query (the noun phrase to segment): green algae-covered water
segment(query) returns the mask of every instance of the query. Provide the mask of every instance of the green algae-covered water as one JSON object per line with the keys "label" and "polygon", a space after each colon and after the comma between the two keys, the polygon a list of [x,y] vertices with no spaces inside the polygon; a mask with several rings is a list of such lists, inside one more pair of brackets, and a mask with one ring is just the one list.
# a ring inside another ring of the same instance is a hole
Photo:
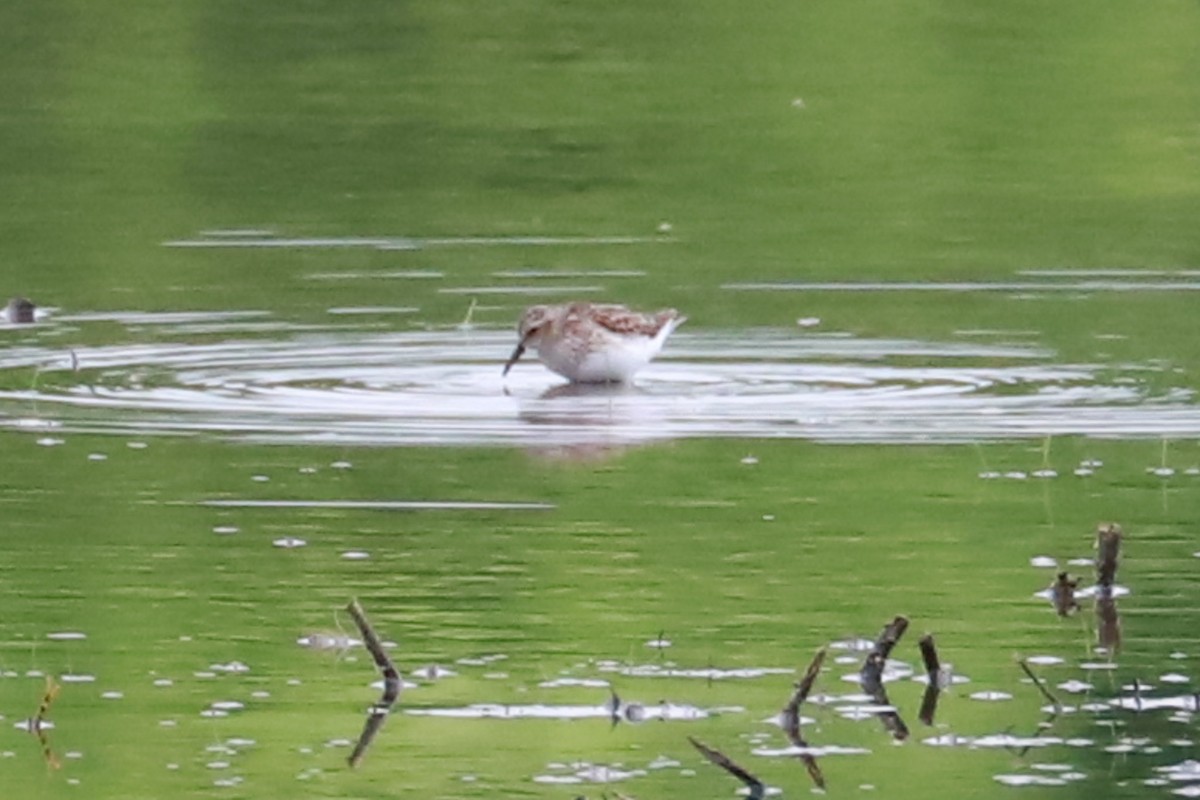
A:
{"label": "green algae-covered water", "polygon": [[[1200,127],[1194,4],[980,4],[598,5],[541,1],[510,4],[28,4],[0,10],[0,293],[27,295],[51,312],[34,325],[0,325],[0,794],[33,797],[730,797],[743,787],[687,741],[714,747],[785,797],[819,789],[837,796],[1154,797],[1194,791],[1200,472],[1196,326]],[[569,299],[679,307],[690,319],[632,388],[575,390],[528,358],[501,379],[523,306]],[[358,767],[346,764],[383,684],[345,605],[360,600],[405,684]],[[886,705],[855,681],[872,642],[897,614],[911,620],[886,669]],[[1095,597],[1095,527],[1109,521],[1125,531],[1113,597]],[[804,749],[791,743],[776,718],[818,648],[828,656],[801,714]],[[953,671],[927,724],[918,637],[928,632]],[[1044,592],[1062,570],[1078,582],[1078,611],[1062,619]]]}

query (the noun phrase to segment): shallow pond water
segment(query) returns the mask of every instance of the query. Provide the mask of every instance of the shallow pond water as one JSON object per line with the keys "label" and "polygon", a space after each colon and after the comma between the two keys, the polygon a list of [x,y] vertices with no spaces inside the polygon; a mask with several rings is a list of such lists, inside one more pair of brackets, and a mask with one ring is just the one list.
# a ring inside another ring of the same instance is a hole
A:
{"label": "shallow pond water", "polygon": [[[476,286],[448,282],[445,271],[403,268],[390,279],[413,284],[409,304],[336,304],[301,316],[274,308],[135,311],[56,310],[33,325],[0,330],[0,425],[7,455],[5,599],[15,614],[0,645],[3,781],[26,792],[91,790],[98,796],[290,796],[297,787],[334,797],[417,792],[433,796],[728,796],[751,774],[753,792],[983,793],[1025,787],[1134,796],[1191,789],[1195,697],[1195,519],[1200,510],[1200,416],[1188,375],[1171,360],[1112,355],[1122,340],[1094,331],[1085,358],[1064,358],[1039,329],[1044,309],[1012,292],[990,300],[981,325],[964,317],[938,338],[875,336],[808,315],[788,326],[684,327],[631,387],[568,386],[531,358],[500,375],[515,336],[503,319],[524,302],[588,289],[585,280],[646,280],[644,271],[498,269]],[[1106,519],[1126,526],[1117,586],[1097,591],[1092,531]],[[358,597],[399,673],[388,685],[344,608]],[[871,680],[870,654],[882,625],[901,614],[913,625]],[[828,650],[809,695],[790,718],[781,710],[815,650]],[[471,300],[458,324],[431,324],[423,307],[442,294]],[[317,258],[302,282],[362,284],[381,273],[324,273]],[[932,633],[946,668],[927,676],[916,641]],[[1054,308],[1103,306],[1108,288],[1093,293]],[[992,304],[1022,310],[1000,327]],[[867,305],[891,291],[855,288]]]}
{"label": "shallow pond water", "polygon": [[[0,12],[1,298],[22,293],[45,307],[36,324],[0,327],[0,798],[678,798],[755,796],[1157,798],[1200,795],[1195,755],[1200,484],[1200,342],[1195,335],[1197,178],[1196,3],[1024,4],[761,4],[752,12],[721,2],[584,3],[98,3],[95,23],[75,23],[61,3],[7,3]],[[522,306],[573,298],[678,309],[690,319],[631,389],[576,390],[528,359],[502,378]],[[1123,526],[1119,568],[1095,567],[1098,524]]]}
{"label": "shallow pond water", "polygon": [[[0,360],[9,387],[0,394],[10,467],[6,535],[15,543],[5,568],[8,603],[19,614],[0,647],[0,712],[7,726],[0,772],[23,791],[80,785],[103,796],[284,796],[299,784],[338,797],[395,788],[452,798],[486,794],[728,796],[740,781],[707,760],[703,747],[761,780],[764,792],[911,790],[911,774],[948,793],[995,787],[1082,787],[1139,796],[1189,787],[1196,698],[1192,573],[1200,457],[1194,397],[1159,366],[1062,362],[1022,331],[967,330],[947,343],[767,329],[682,332],[632,388],[570,388],[532,361],[500,378],[510,332],[473,326],[384,332],[367,323],[294,324],[259,310],[222,312],[63,314],[20,332]],[[402,676],[400,698],[387,718],[369,712],[384,686],[344,607],[353,596],[364,602]],[[1118,588],[1103,603],[1092,588],[1091,526],[1111,517],[1128,526]],[[898,613],[915,626],[885,665],[882,696],[858,684],[879,627]],[[829,652],[791,740],[778,716],[804,664],[819,646]],[[930,630],[950,666],[932,694],[914,641]],[[1050,586],[1060,568],[1080,577],[1076,609],[1060,620]]]}
{"label": "shallow pond water", "polygon": [[527,447],[613,446],[694,437],[796,438],[832,442],[965,442],[1063,435],[1189,437],[1200,428],[1200,418],[1191,389],[1171,386],[1169,369],[1147,364],[1062,363],[1048,350],[1021,341],[1020,332],[969,331],[950,342],[872,339],[847,334],[759,329],[718,332],[680,332],[670,341],[667,354],[643,372],[635,386],[570,386],[532,360],[501,379],[500,364],[514,337],[508,332],[470,327],[382,333],[360,326],[291,324],[259,311],[230,311],[216,314],[142,313],[67,316],[54,325],[118,324],[141,340],[137,344],[57,347],[53,335],[0,353],[0,369],[30,374],[30,387],[0,391],[4,427],[53,431],[199,433],[260,443],[375,445],[513,445]]}

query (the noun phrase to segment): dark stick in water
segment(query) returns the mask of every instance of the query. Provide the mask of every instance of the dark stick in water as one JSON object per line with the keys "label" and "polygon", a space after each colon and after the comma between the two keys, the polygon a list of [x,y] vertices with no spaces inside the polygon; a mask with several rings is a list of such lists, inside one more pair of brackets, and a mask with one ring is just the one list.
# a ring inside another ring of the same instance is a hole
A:
{"label": "dark stick in water", "polygon": [[928,682],[923,696],[918,718],[926,725],[933,726],[943,679],[940,662],[932,634],[924,634],[918,642],[927,674]]}
{"label": "dark stick in water", "polygon": [[884,627],[875,645],[875,650],[885,661],[889,656],[891,651],[907,629],[909,621],[906,617],[899,615]]}
{"label": "dark stick in water", "polygon": [[1121,646],[1121,630],[1120,617],[1112,587],[1101,585],[1095,596],[1095,610],[1097,622],[1097,642],[1098,646],[1105,649],[1110,659],[1114,657],[1119,651]]}
{"label": "dark stick in water", "polygon": [[1101,587],[1111,587],[1114,583],[1118,564],[1122,532],[1120,526],[1112,523],[1099,525],[1097,532],[1096,546],[1097,554],[1096,560],[1097,582]]}
{"label": "dark stick in water", "polygon": [[765,793],[765,785],[755,776],[734,762],[721,752],[709,747],[688,735],[689,742],[709,761],[735,776],[747,786],[749,791],[747,796],[753,800],[761,800]]}
{"label": "dark stick in water", "polygon": [[940,671],[940,662],[932,634],[926,634],[919,639],[919,646],[928,678],[931,684],[935,684],[939,681]]}
{"label": "dark stick in water", "polygon": [[817,651],[800,681],[796,684],[794,692],[784,710],[784,720],[798,720],[798,708],[808,696],[817,677],[826,655],[826,649],[822,648]]}
{"label": "dark stick in water", "polygon": [[43,757],[49,767],[56,770],[61,768],[62,764],[54,752],[48,736],[48,729],[53,726],[47,724],[46,717],[54,701],[58,696],[62,687],[51,676],[47,675],[45,680],[46,688],[36,714],[27,721],[29,733],[36,735],[41,746]]}
{"label": "dark stick in water", "polygon": [[400,694],[401,682],[399,674],[356,598],[347,607],[348,612],[354,620],[364,640],[364,644],[384,678],[384,690],[378,702],[368,710],[368,717],[358,741],[347,762],[354,768],[362,759]]}
{"label": "dark stick in water", "polygon": [[[794,692],[781,713],[781,724],[786,736],[793,746],[801,748],[809,748],[808,743],[800,733],[800,706],[811,691],[826,655],[826,649],[822,648],[817,651],[800,681],[796,683]],[[800,756],[810,776],[817,788],[824,789],[826,785],[823,774],[813,755],[806,752]]]}
{"label": "dark stick in water", "polygon": [[[892,706],[883,684],[883,676],[888,656],[908,627],[908,619],[899,614],[890,622],[884,628],[860,671],[860,682],[864,691],[872,696],[875,703],[880,706]],[[904,741],[909,735],[909,730],[894,708],[877,713],[881,722],[897,741]]]}

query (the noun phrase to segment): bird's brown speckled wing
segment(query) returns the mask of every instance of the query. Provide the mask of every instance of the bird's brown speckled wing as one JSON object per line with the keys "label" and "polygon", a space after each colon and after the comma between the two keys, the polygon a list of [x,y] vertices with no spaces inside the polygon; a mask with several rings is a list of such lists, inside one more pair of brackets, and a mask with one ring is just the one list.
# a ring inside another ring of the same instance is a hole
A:
{"label": "bird's brown speckled wing", "polygon": [[623,306],[611,305],[591,307],[591,317],[596,324],[618,334],[633,334],[654,337],[667,322],[676,316],[675,310],[666,310],[653,314],[645,314],[634,312]]}

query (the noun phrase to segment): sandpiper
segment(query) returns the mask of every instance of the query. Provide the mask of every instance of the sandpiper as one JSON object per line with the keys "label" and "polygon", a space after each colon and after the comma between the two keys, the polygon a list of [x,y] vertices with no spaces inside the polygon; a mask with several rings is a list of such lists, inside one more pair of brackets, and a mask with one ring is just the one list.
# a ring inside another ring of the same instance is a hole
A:
{"label": "sandpiper", "polygon": [[666,309],[650,314],[635,312],[622,305],[597,305],[584,302],[575,302],[563,305],[535,305],[526,309],[518,324],[519,341],[504,368],[505,376],[528,347],[534,347],[543,363],[552,371],[577,383],[605,383],[626,382],[660,352],[667,338],[686,318],[674,309]]}

